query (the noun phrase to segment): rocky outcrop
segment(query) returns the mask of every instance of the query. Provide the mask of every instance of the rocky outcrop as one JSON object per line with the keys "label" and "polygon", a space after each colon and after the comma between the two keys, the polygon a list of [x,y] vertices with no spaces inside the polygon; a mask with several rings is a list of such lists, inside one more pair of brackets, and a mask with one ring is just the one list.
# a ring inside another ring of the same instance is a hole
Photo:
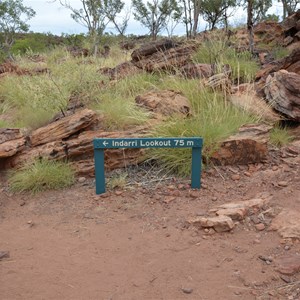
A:
{"label": "rocky outcrop", "polygon": [[213,164],[220,165],[245,165],[251,163],[260,162],[264,161],[267,157],[268,151],[268,134],[272,127],[267,125],[262,124],[260,125],[248,125],[241,127],[238,133],[230,137],[221,143],[219,149],[212,154],[209,159]]}
{"label": "rocky outcrop", "polygon": [[143,70],[137,67],[131,62],[125,62],[119,65],[114,68],[103,68],[99,70],[99,72],[105,75],[107,75],[110,79],[111,80],[117,80],[125,78],[128,76],[132,76],[140,73],[144,71]]}
{"label": "rocky outcrop", "polygon": [[215,69],[214,65],[210,64],[194,64],[190,63],[190,64],[185,65],[182,67],[180,69],[181,74],[185,77],[190,79],[193,78],[207,78],[215,74]]}
{"label": "rocky outcrop", "polygon": [[181,93],[170,90],[165,90],[161,91],[155,91],[146,93],[142,95],[137,96],[135,100],[138,105],[154,113],[154,117],[159,118],[167,116],[171,116],[175,114],[179,115],[188,116],[191,111],[191,107],[189,102],[187,98],[182,95]]}
{"label": "rocky outcrop", "polygon": [[286,70],[281,70],[267,77],[266,84],[264,90],[266,97],[267,102],[277,111],[281,114],[286,118],[293,121],[300,122],[300,75],[295,73],[284,71]]}

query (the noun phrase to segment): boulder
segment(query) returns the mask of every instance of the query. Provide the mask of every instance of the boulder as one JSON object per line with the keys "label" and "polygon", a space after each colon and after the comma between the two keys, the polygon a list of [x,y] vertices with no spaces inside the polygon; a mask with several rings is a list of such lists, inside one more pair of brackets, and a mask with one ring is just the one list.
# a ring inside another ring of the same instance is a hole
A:
{"label": "boulder", "polygon": [[101,73],[105,75],[109,76],[110,80],[117,80],[125,78],[129,76],[132,76],[140,73],[144,71],[142,70],[137,67],[131,62],[125,62],[120,64],[114,68],[102,68],[98,71]]}
{"label": "boulder", "polygon": [[61,140],[70,136],[91,125],[96,118],[96,114],[94,111],[87,109],[83,109],[70,116],[61,119],[48,125],[33,131],[30,136],[30,140],[32,147],[48,143],[54,141]]}
{"label": "boulder", "polygon": [[282,274],[287,275],[293,275],[300,272],[300,255],[296,254],[288,253],[276,259],[275,263],[276,265],[276,271],[277,271]]}
{"label": "boulder", "polygon": [[209,159],[213,164],[218,165],[244,165],[252,163],[261,162],[266,160],[268,152],[268,134],[272,127],[268,125],[262,124],[259,125],[255,124],[253,125],[245,125],[240,128],[238,133],[228,138],[220,144],[219,149],[212,154]]}
{"label": "boulder", "polygon": [[289,72],[285,70],[281,70],[267,77],[266,84],[264,90],[266,97],[267,102],[277,111],[282,114],[285,118],[293,121],[300,122],[300,74]]}
{"label": "boulder", "polygon": [[185,116],[189,115],[191,111],[191,107],[188,99],[178,92],[170,90],[163,90],[161,91],[154,91],[143,94],[136,97],[135,100],[138,106],[142,107],[154,113],[156,117],[166,116],[170,116],[176,114]]}

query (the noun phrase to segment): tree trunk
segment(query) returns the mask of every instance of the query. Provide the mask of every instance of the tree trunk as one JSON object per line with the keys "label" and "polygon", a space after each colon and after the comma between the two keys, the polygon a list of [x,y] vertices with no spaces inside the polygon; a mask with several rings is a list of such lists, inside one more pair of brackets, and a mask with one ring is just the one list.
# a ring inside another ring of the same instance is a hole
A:
{"label": "tree trunk", "polygon": [[247,26],[249,37],[249,50],[253,55],[254,51],[254,40],[253,23],[253,0],[248,0],[247,13]]}

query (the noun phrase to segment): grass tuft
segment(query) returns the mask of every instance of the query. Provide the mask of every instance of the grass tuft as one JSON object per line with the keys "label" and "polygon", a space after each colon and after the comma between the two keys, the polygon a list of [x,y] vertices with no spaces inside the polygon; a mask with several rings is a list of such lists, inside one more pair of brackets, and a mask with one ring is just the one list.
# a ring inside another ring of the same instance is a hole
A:
{"label": "grass tuft", "polygon": [[74,172],[68,164],[62,162],[43,160],[37,160],[31,164],[27,163],[20,169],[10,172],[9,177],[9,181],[10,189],[15,192],[22,192],[26,191],[30,192],[34,194],[45,190],[58,189],[71,186],[75,180]]}
{"label": "grass tuft", "polygon": [[284,146],[293,140],[293,137],[286,128],[277,126],[273,128],[270,133],[270,143],[275,146],[278,147]]}

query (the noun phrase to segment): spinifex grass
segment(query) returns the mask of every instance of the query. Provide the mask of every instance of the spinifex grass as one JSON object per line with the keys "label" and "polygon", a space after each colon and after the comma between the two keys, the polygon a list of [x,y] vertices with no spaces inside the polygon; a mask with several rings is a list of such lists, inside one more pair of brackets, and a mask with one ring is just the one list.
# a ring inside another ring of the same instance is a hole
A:
{"label": "spinifex grass", "polygon": [[293,137],[286,128],[278,126],[276,126],[271,130],[270,135],[270,143],[274,145],[275,146],[279,147],[287,144],[293,140]]}
{"label": "spinifex grass", "polygon": [[[203,137],[204,141],[203,155],[208,162],[211,154],[219,147],[219,143],[227,137],[236,132],[239,127],[247,123],[253,123],[258,121],[258,118],[252,116],[234,107],[225,101],[220,94],[211,92],[203,87],[200,93],[193,93],[193,95],[199,95],[193,97],[192,101],[194,109],[194,114],[191,118],[181,119],[170,118],[167,122],[159,124],[152,132],[152,136],[161,137]],[[191,150],[187,149],[152,149],[148,153],[149,157],[160,160],[162,167],[176,172],[181,175],[187,175],[190,173],[191,161]]]}
{"label": "spinifex grass", "polygon": [[70,186],[75,182],[74,172],[68,164],[61,162],[52,161],[44,160],[38,160],[34,162],[26,164],[20,169],[13,171],[9,174],[9,181],[10,189],[15,192],[21,192],[28,191],[32,193],[36,193],[42,191],[52,189],[59,189]]}

